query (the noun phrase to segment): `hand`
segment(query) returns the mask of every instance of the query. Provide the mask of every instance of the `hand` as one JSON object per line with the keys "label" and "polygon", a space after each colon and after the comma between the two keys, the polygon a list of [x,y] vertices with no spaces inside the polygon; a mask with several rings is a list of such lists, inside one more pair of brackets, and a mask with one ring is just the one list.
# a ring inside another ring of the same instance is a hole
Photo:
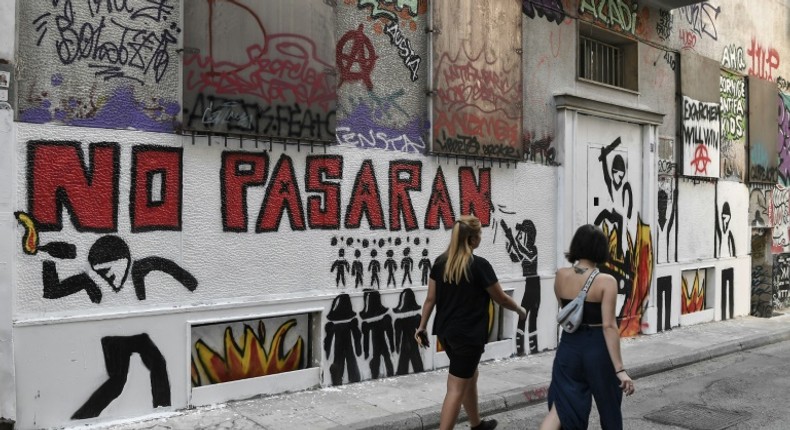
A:
{"label": "hand", "polygon": [[516,312],[518,314],[519,318],[520,322],[521,321],[525,320],[527,316],[527,312],[525,308],[521,306],[519,306]]}
{"label": "hand", "polygon": [[427,340],[428,339],[426,330],[423,328],[420,328],[416,329],[414,337],[420,347],[428,348],[426,347],[430,346],[423,343],[423,339]]}
{"label": "hand", "polygon": [[616,374],[616,375],[620,381],[620,387],[625,395],[629,396],[635,392],[635,387],[633,381],[626,371],[623,371]]}

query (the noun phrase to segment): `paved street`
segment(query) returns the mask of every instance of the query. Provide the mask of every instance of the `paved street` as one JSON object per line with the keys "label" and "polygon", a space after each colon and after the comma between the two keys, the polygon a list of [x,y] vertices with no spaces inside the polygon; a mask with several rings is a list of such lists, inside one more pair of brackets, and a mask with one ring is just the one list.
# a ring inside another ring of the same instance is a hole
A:
{"label": "paved street", "polygon": [[[662,373],[638,379],[636,383],[638,390],[636,394],[624,400],[624,428],[629,429],[651,430],[715,428],[696,426],[693,418],[687,421],[688,427],[658,424],[644,417],[669,406],[700,405],[714,410],[749,414],[749,418],[729,428],[734,429],[790,429],[790,410],[787,406],[787,394],[790,387],[790,341],[780,343],[715,358]],[[546,404],[543,403],[494,415],[503,430],[514,429],[537,429],[546,411]],[[594,407],[589,429],[600,429]]]}

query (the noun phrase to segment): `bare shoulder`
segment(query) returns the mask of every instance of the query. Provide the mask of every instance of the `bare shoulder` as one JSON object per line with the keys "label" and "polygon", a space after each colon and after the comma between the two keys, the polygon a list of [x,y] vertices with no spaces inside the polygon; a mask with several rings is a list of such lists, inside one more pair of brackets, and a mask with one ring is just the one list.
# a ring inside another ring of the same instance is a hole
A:
{"label": "bare shoulder", "polygon": [[608,287],[611,286],[616,288],[617,284],[617,280],[610,274],[606,273],[599,273],[596,277],[594,281],[595,284],[598,284],[604,287]]}
{"label": "bare shoulder", "polygon": [[562,279],[566,278],[572,273],[572,269],[567,267],[565,268],[561,268],[557,269],[555,276],[558,279]]}

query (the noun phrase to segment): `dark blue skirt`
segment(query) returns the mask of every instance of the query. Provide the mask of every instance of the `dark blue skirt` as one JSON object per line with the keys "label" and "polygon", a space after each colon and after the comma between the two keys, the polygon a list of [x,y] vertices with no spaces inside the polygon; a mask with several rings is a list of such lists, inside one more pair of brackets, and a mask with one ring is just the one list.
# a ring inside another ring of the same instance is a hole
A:
{"label": "dark blue skirt", "polygon": [[547,400],[549,409],[555,405],[563,430],[587,429],[593,397],[595,400],[600,418],[600,423],[603,430],[622,430],[621,402],[623,394],[609,355],[601,327],[582,326],[574,333],[563,332],[555,357]]}

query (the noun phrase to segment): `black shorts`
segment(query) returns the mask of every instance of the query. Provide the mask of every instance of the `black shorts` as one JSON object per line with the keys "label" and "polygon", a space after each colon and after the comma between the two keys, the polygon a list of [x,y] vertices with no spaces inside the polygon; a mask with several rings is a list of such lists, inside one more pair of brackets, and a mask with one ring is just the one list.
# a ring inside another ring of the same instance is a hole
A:
{"label": "black shorts", "polygon": [[440,339],[450,361],[449,372],[453,376],[464,379],[468,379],[473,377],[477,369],[482,355],[484,351],[484,345],[480,345],[460,344],[448,339]]}

